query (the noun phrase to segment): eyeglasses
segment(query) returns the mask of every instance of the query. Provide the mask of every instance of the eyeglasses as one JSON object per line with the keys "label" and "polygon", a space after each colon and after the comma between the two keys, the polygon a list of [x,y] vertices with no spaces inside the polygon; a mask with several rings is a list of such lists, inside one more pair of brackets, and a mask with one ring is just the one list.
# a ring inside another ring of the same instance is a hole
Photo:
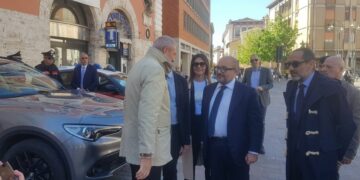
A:
{"label": "eyeglasses", "polygon": [[257,59],[252,59],[249,61],[253,62],[257,62],[259,60]]}
{"label": "eyeglasses", "polygon": [[205,62],[194,62],[193,65],[193,67],[198,67],[196,66],[204,67],[206,65]]}
{"label": "eyeglasses", "polygon": [[88,59],[88,57],[81,57],[81,59]]}
{"label": "eyeglasses", "polygon": [[287,62],[285,63],[285,67],[288,68],[291,66],[294,68],[296,68],[300,66],[301,64],[307,62],[305,60],[303,61],[293,61]]}
{"label": "eyeglasses", "polygon": [[214,71],[215,69],[215,72],[220,73],[225,73],[227,71],[231,70],[235,70],[235,68],[221,67],[215,67]]}

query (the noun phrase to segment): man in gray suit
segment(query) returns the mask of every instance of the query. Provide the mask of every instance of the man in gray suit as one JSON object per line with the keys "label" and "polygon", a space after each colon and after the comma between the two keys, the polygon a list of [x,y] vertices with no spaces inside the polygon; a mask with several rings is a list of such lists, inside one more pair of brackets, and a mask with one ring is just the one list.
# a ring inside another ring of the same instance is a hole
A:
{"label": "man in gray suit", "polygon": [[345,164],[350,164],[355,157],[359,146],[360,134],[360,128],[359,130],[360,124],[360,91],[353,85],[344,80],[342,75],[345,67],[344,62],[342,58],[337,56],[330,56],[325,59],[324,62],[320,62],[320,72],[328,77],[340,80],[342,86],[346,92],[346,98],[350,108],[353,114],[353,120],[357,127],[350,144],[345,154],[343,160],[338,165]]}
{"label": "man in gray suit", "polygon": [[120,146],[120,156],[126,157],[126,161],[130,164],[133,179],[161,180],[161,168],[172,159],[170,152],[170,103],[169,94],[166,81],[165,76],[169,71],[170,64],[173,63],[177,53],[175,41],[170,36],[161,36],[154,42],[153,47],[150,47],[145,57],[135,64],[129,73],[126,86],[126,95],[124,104],[125,116],[121,145]]}
{"label": "man in gray suit", "polygon": [[[263,115],[265,121],[265,119],[266,111],[267,107],[270,103],[270,96],[269,91],[273,86],[273,80],[271,72],[268,68],[262,67],[261,66],[261,62],[259,57],[255,54],[253,54],[250,59],[251,65],[252,67],[246,69],[244,74],[243,81],[246,85],[250,86],[256,90],[259,95],[261,104],[263,108]],[[260,153],[264,154],[265,152],[264,148],[263,146]]]}

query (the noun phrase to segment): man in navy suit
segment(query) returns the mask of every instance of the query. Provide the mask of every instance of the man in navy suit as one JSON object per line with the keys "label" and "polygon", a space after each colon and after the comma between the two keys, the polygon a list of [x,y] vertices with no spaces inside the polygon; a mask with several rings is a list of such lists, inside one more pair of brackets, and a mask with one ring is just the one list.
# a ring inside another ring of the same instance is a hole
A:
{"label": "man in navy suit", "polygon": [[81,53],[80,61],[80,65],[77,65],[74,70],[73,77],[71,84],[71,86],[75,89],[82,89],[90,91],[95,91],[97,87],[99,79],[98,78],[97,73],[97,69],[93,65],[89,64],[89,58],[88,54],[84,53]]}
{"label": "man in navy suit", "polygon": [[286,172],[287,180],[336,180],[338,175],[337,166],[337,162],[342,160],[354,133],[355,129],[355,125],[352,119],[352,114],[348,105],[342,88],[340,82],[326,77],[315,71],[315,59],[314,54],[309,48],[300,48],[291,53],[285,65],[289,69],[292,79],[288,83],[284,95],[288,113],[287,122],[287,151]]}
{"label": "man in navy suit", "polygon": [[190,132],[189,109],[189,94],[188,85],[186,79],[181,76],[174,71],[170,71],[166,76],[168,87],[169,94],[170,98],[171,126],[171,150],[172,160],[163,166],[163,180],[177,180],[177,165],[178,159],[181,154],[189,149],[190,141]]}
{"label": "man in navy suit", "polygon": [[231,180],[235,179],[240,180],[249,180],[249,165],[256,162],[261,148],[263,137],[263,120],[262,107],[260,103],[258,95],[254,89],[234,80],[239,70],[239,63],[235,58],[228,56],[221,58],[215,71],[217,75],[217,79],[218,83],[211,84],[205,88],[204,92],[202,109],[205,126],[204,141],[204,164],[208,171],[210,180]]}

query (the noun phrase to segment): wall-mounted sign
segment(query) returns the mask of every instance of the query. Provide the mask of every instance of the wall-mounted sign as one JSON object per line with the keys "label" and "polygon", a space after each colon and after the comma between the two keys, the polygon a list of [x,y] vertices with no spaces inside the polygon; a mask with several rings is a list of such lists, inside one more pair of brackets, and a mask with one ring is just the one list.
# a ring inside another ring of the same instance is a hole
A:
{"label": "wall-mounted sign", "polygon": [[114,21],[108,21],[106,22],[105,23],[105,27],[108,28],[116,28],[116,22]]}
{"label": "wall-mounted sign", "polygon": [[105,47],[108,48],[117,48],[118,46],[118,34],[117,29],[113,28],[108,28],[110,29],[106,29],[105,34]]}

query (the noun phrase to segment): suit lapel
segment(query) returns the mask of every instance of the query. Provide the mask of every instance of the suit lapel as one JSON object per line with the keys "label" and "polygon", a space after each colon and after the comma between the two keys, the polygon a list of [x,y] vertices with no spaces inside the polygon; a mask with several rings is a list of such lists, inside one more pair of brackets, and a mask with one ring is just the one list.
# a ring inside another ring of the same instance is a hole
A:
{"label": "suit lapel", "polygon": [[311,106],[312,105],[320,99],[323,95],[320,91],[319,83],[320,83],[319,81],[317,72],[315,72],[313,79],[310,84],[308,88],[307,92],[305,96],[305,99],[304,104],[305,102],[303,109],[303,113],[306,113],[305,110],[310,108]]}
{"label": "suit lapel", "polygon": [[[235,83],[233,91],[231,98],[229,109],[228,116],[228,123],[231,119],[234,111],[236,111],[235,108],[237,104],[237,102],[241,101],[243,97],[243,94],[245,93],[240,93],[241,90],[240,85],[236,80]],[[228,124],[229,126],[229,123]]]}

